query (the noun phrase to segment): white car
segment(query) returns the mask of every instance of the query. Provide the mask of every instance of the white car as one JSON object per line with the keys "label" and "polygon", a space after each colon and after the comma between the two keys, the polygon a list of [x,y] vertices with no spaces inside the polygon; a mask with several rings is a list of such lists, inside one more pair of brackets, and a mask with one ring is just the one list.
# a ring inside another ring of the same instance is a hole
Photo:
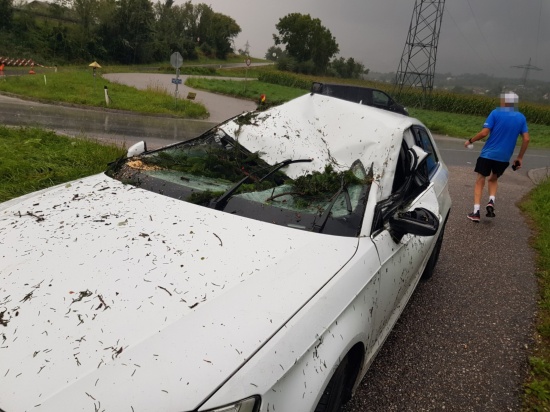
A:
{"label": "white car", "polygon": [[215,412],[279,412],[336,411],[349,399],[404,308],[421,276],[430,277],[437,261],[451,204],[448,188],[448,171],[427,128],[413,118],[324,95],[308,94],[266,111],[242,114],[191,140],[148,152],[139,144],[129,150],[129,157],[114,162],[105,173],[54,187],[0,204],[0,411]]}

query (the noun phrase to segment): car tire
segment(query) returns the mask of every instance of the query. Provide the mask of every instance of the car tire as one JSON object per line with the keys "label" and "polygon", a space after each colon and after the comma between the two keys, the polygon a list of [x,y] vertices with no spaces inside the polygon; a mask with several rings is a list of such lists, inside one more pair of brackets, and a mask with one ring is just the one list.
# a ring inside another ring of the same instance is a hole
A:
{"label": "car tire", "polygon": [[346,400],[345,395],[348,372],[348,357],[346,356],[340,363],[330,380],[322,395],[320,400],[314,412],[338,412]]}
{"label": "car tire", "polygon": [[446,224],[446,220],[445,223],[440,233],[435,246],[430,257],[422,275],[421,279],[426,280],[430,279],[433,275],[435,270],[436,264],[437,264],[443,241],[444,233]]}

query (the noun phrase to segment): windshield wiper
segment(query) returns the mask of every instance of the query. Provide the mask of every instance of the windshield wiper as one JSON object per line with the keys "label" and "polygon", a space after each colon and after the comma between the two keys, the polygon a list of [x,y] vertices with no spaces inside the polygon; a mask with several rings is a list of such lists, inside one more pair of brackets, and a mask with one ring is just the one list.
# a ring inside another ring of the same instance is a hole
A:
{"label": "windshield wiper", "polygon": [[[211,202],[210,207],[218,210],[222,210],[226,205],[229,199],[241,185],[245,183],[249,179],[251,175],[249,174],[242,179],[230,188],[216,200]],[[267,178],[282,168],[290,164],[304,162],[312,162],[314,159],[287,159],[275,165],[267,174],[260,178],[258,182],[260,183]]]}
{"label": "windshield wiper", "polygon": [[348,213],[352,213],[352,208],[350,196],[346,186],[344,184],[344,180],[342,176],[341,185],[339,189],[333,197],[332,201],[329,204],[320,219],[320,223],[315,222],[312,228],[312,231],[318,233],[322,232],[331,213],[331,211],[340,195],[344,193],[345,200],[346,202],[346,206]]}

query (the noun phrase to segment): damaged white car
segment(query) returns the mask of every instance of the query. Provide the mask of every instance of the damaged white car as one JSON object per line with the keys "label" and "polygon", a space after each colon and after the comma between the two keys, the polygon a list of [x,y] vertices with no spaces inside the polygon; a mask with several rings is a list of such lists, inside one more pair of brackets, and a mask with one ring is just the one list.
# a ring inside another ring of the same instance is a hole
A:
{"label": "damaged white car", "polygon": [[0,411],[215,412],[281,412],[336,411],[350,398],[403,309],[421,277],[431,277],[438,258],[451,205],[448,189],[448,172],[428,130],[416,119],[328,96],[310,93],[280,106],[232,119],[192,140],[141,154],[138,145],[130,150],[129,157],[113,163],[106,172],[11,200],[0,205]]}

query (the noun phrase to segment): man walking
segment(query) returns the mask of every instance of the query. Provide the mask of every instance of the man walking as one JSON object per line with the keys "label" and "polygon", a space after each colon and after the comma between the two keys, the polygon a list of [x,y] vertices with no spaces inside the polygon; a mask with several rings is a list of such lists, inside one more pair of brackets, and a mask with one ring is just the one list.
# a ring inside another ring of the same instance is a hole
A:
{"label": "man walking", "polygon": [[480,204],[486,178],[488,177],[488,186],[489,200],[486,207],[486,217],[495,217],[495,200],[499,178],[508,166],[520,134],[523,140],[519,153],[512,166],[514,170],[521,168],[524,155],[530,140],[525,116],[517,110],[518,96],[511,91],[500,95],[500,107],[492,111],[486,120],[481,131],[475,136],[464,143],[465,148],[475,142],[489,136],[481,152],[474,169],[477,174],[477,178],[474,189],[474,210],[466,216],[473,222],[480,223]]}

